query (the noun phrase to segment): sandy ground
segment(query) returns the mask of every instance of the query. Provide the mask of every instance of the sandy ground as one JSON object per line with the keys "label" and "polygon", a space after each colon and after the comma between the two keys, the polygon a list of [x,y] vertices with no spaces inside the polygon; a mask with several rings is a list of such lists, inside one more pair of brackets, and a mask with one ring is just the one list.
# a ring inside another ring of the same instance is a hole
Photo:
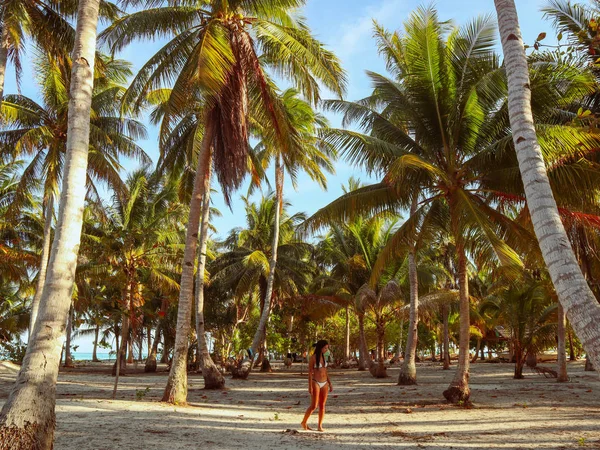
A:
{"label": "sandy ground", "polygon": [[[513,365],[480,363],[472,365],[471,378],[473,408],[467,409],[446,404],[441,394],[453,376],[453,370],[443,371],[439,365],[428,363],[418,365],[418,386],[404,387],[396,385],[398,368],[390,368],[388,379],[374,379],[367,373],[354,370],[330,370],[334,391],[330,396],[324,425],[326,433],[300,431],[299,423],[309,402],[306,380],[300,373],[299,364],[287,370],[276,364],[272,374],[252,373],[247,381],[227,379],[227,389],[220,391],[204,391],[202,376],[190,374],[188,407],[173,407],[159,402],[166,380],[166,372],[144,375],[142,365],[137,373],[122,377],[117,400],[110,400],[113,380],[106,365],[91,365],[61,372],[59,376],[55,449],[101,450],[124,449],[291,449],[302,448],[331,450],[376,448],[463,449],[541,449],[600,448],[600,382],[596,373],[583,371],[583,362],[569,363],[570,383],[560,383],[528,372],[525,380],[512,380]],[[8,364],[0,362],[0,404],[5,401],[17,371]],[[316,412],[310,423],[316,426]]]}

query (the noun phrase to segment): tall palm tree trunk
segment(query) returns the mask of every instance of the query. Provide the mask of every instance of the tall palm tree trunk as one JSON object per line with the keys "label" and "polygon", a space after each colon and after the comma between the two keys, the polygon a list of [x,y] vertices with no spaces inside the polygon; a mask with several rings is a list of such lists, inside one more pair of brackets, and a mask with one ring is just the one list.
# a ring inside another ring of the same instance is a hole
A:
{"label": "tall palm tree trunk", "polygon": [[449,335],[449,306],[444,304],[442,309],[443,319],[443,355],[444,353],[443,360],[443,370],[449,370],[450,366],[450,353],[449,340],[450,342]]}
{"label": "tall palm tree trunk", "polygon": [[467,261],[463,244],[457,244],[460,308],[460,327],[459,350],[458,366],[454,378],[447,389],[443,393],[444,397],[451,403],[469,402],[470,393],[469,382],[469,365],[470,361],[469,354],[470,324],[469,297],[468,284]]}
{"label": "tall palm tree trunk", "polygon": [[251,349],[255,355],[260,346],[261,342],[266,334],[266,329],[271,310],[272,303],[271,300],[273,290],[277,260],[277,253],[279,241],[280,215],[281,215],[282,203],[284,174],[279,155],[277,155],[275,161],[275,176],[276,186],[275,201],[276,207],[273,228],[273,235],[271,247],[272,254],[271,258],[263,307],[259,324],[254,336]]}
{"label": "tall palm tree trunk", "polygon": [[59,362],[68,311],[70,306],[82,227],[89,142],[90,118],[99,0],[79,0],[71,79],[68,121],[68,134],[66,156],[56,232],[52,247],[48,273],[41,300],[38,315],[22,366],[13,389],[0,414],[0,442],[10,442],[12,449],[52,449],[55,424],[55,399]]}
{"label": "tall palm tree trunk", "polygon": [[73,367],[73,362],[71,350],[72,345],[72,330],[73,326],[74,310],[73,303],[71,303],[68,316],[66,330],[65,353],[65,360],[64,367]]}
{"label": "tall palm tree trunk", "polygon": [[54,205],[53,194],[50,194],[47,200],[44,215],[44,229],[43,242],[38,278],[36,286],[36,291],[32,302],[30,319],[29,334],[31,336],[38,313],[40,300],[42,296],[46,275],[51,243],[51,227],[54,210]]}
{"label": "tall palm tree trunk", "polygon": [[[412,245],[408,257],[410,294],[410,307],[408,333],[404,360],[401,367],[398,381],[398,385],[413,385],[417,383],[416,365],[415,361],[416,357],[418,322],[419,321],[418,312],[418,279],[416,261],[416,249]],[[410,213],[412,216],[416,212],[417,206],[417,197],[415,196],[412,201]]]}
{"label": "tall palm tree trunk", "polygon": [[198,268],[196,278],[196,328],[199,362],[205,384],[205,389],[222,389],[225,385],[225,379],[214,363],[209,353],[206,340],[204,320],[204,284],[209,223],[210,203],[211,169],[209,160],[209,165],[206,177],[204,181],[204,192],[202,210],[202,217],[200,229],[200,244],[198,260]]}
{"label": "tall palm tree trunk", "polygon": [[417,383],[416,364],[417,333],[418,327],[418,282],[414,250],[413,248],[409,254],[409,271],[410,293],[410,303],[409,322],[407,340],[404,360],[401,367],[398,381],[398,385],[413,385]]}
{"label": "tall palm tree trunk", "polygon": [[568,381],[567,367],[566,344],[566,316],[563,308],[559,303],[558,310],[558,326],[557,333],[558,341],[557,350],[558,354],[557,359],[558,367],[558,371],[557,382],[564,382]]}
{"label": "tall palm tree trunk", "polygon": [[161,401],[176,404],[185,404],[187,400],[187,360],[194,281],[194,270],[197,252],[198,236],[205,182],[209,172],[211,158],[214,127],[212,123],[207,122],[198,160],[198,165],[190,204],[190,208],[182,270],[175,340],[172,363],[168,381]]}
{"label": "tall palm tree trunk", "polygon": [[531,94],[527,61],[519,27],[518,18],[514,0],[495,0],[506,69],[508,76],[508,101],[510,122],[529,211],[542,254],[560,301],[570,322],[587,353],[596,367],[600,367],[600,305],[593,294],[582,273],[561,221],[549,182],[543,158],[536,135],[531,108]]}
{"label": "tall palm tree trunk", "polygon": [[0,103],[3,99],[3,94],[5,82],[5,77],[8,58],[8,38],[6,29],[1,22],[3,18],[0,18],[0,28],[2,28],[2,31],[0,35]]}

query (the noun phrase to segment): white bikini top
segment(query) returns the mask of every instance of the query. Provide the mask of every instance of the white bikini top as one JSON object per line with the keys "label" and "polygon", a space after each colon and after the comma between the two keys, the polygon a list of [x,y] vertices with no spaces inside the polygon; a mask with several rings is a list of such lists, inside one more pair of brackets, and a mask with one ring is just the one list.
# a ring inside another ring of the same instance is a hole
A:
{"label": "white bikini top", "polygon": [[327,362],[325,359],[324,364],[323,366],[316,366],[316,361],[315,359],[315,364],[314,369],[325,368],[327,367]]}

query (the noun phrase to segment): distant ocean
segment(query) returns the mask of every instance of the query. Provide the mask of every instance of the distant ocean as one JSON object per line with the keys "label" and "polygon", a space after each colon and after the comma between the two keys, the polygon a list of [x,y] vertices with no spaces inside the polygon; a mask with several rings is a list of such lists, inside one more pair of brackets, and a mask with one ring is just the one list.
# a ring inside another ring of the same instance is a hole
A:
{"label": "distant ocean", "polygon": [[[77,360],[82,361],[90,361],[94,358],[92,358],[93,353],[78,352],[74,351],[76,352],[72,352],[72,356],[77,362]],[[100,360],[115,360],[115,354],[111,355],[108,353],[103,353],[97,352],[97,358]]]}
{"label": "distant ocean", "polygon": [[[92,361],[92,353],[80,352],[72,352],[72,356],[75,361]],[[116,358],[114,354],[105,353],[97,352],[97,359],[104,361],[115,360]],[[147,356],[147,354],[143,353],[144,360]],[[136,356],[137,358],[137,353]]]}

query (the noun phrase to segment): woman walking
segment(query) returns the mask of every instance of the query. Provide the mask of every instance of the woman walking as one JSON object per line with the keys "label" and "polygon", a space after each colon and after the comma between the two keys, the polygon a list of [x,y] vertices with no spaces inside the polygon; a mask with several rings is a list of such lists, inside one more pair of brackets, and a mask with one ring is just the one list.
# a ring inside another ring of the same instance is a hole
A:
{"label": "woman walking", "polygon": [[320,340],[315,345],[315,352],[310,358],[309,362],[308,383],[308,389],[311,396],[311,401],[310,405],[306,411],[304,418],[301,424],[304,430],[312,430],[306,423],[313,412],[318,406],[319,410],[318,415],[318,431],[324,431],[322,425],[325,412],[325,407],[329,391],[334,391],[327,372],[327,358],[329,354],[329,343],[325,340]]}

